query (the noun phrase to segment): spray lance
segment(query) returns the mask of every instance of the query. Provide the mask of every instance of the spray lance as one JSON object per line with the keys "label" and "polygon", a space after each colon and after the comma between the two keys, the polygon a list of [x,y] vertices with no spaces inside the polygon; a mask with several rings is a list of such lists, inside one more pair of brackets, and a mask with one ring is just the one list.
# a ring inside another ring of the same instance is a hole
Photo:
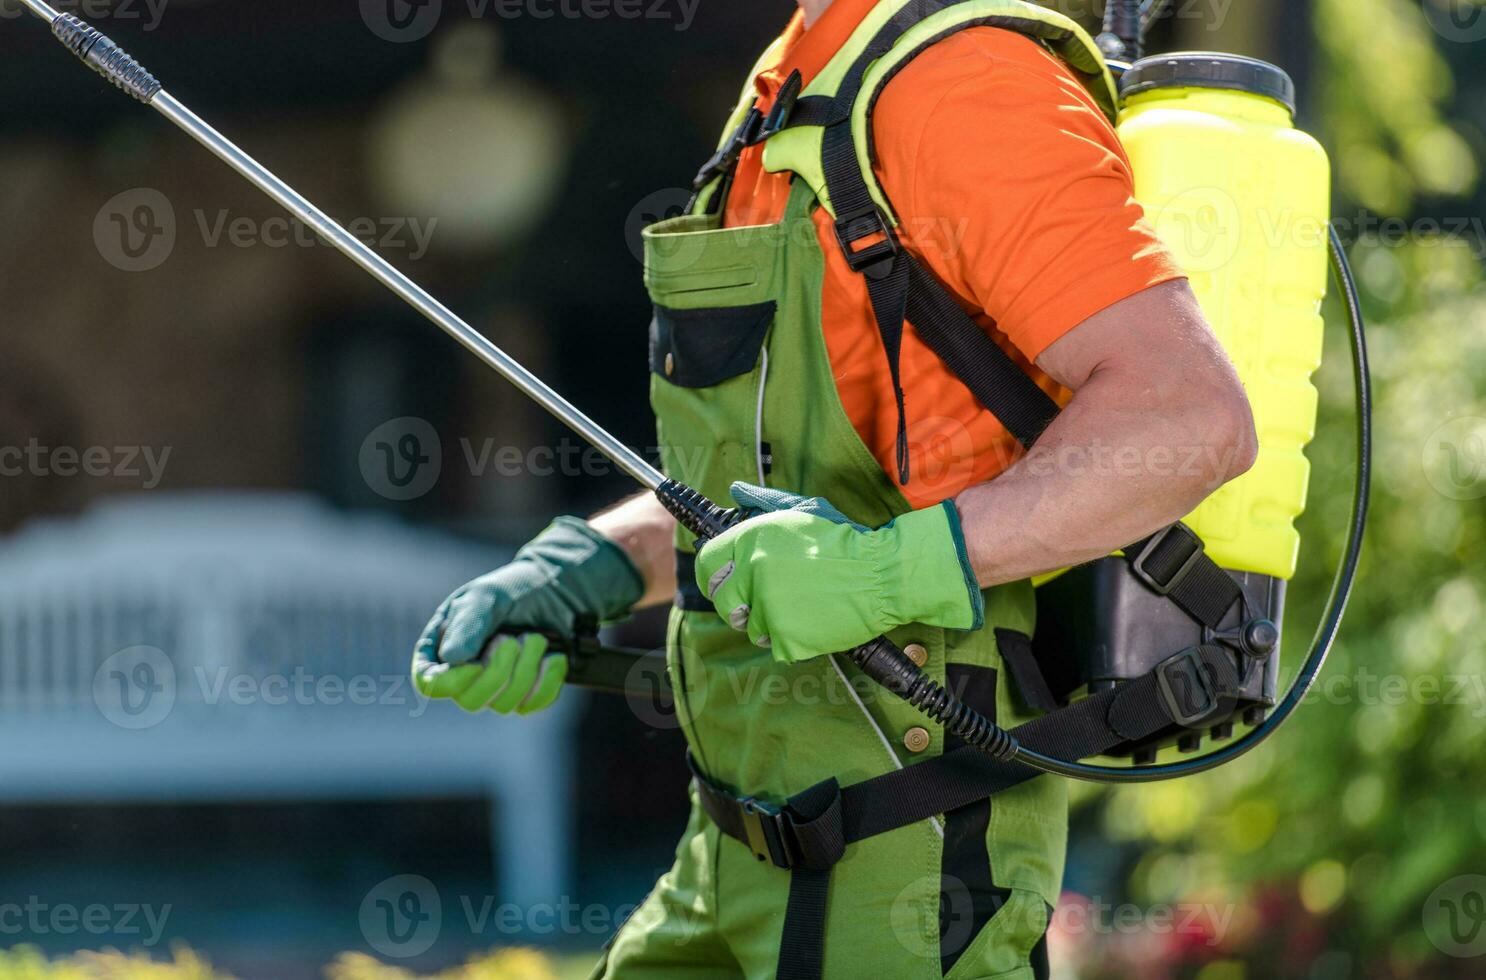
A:
{"label": "spray lance", "polygon": [[[736,509],[722,509],[696,490],[666,476],[572,404],[171,95],[154,76],[103,33],[73,15],[57,11],[43,0],[20,0],[34,14],[49,25],[55,37],[85,63],[134,99],[156,110],[266,194],[591,445],[655,496],[683,527],[703,541],[711,540],[752,516]],[[1366,354],[1357,297],[1335,230],[1331,234],[1332,261],[1343,283],[1351,322],[1358,402],[1358,485],[1347,546],[1311,652],[1287,696],[1266,721],[1222,750],[1186,762],[1140,766],[1100,766],[1057,758],[1032,750],[923,673],[892,641],[882,636],[842,654],[867,675],[966,743],[997,759],[1064,776],[1100,782],[1143,782],[1183,776],[1213,768],[1243,754],[1271,735],[1293,712],[1318,674],[1336,634],[1358,561],[1366,507],[1366,476],[1370,439]],[[1138,49],[1142,21],[1153,19],[1160,6],[1151,0],[1143,10],[1138,1],[1111,11],[1109,36],[1122,44],[1133,38],[1123,53]],[[595,650],[594,644],[561,637],[569,642],[568,652],[578,659]],[[598,686],[618,688],[611,668]]]}

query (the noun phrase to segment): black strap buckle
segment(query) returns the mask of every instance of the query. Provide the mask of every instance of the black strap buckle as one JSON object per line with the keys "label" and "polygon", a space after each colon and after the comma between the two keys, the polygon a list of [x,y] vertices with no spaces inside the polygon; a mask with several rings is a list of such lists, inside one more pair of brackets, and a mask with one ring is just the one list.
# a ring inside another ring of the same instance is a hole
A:
{"label": "black strap buckle", "polygon": [[[874,207],[871,211],[838,220],[835,224],[835,232],[837,240],[844,253],[848,267],[854,272],[863,273],[873,278],[879,278],[889,270],[899,251],[899,244],[895,233],[880,210]],[[881,240],[861,248],[856,248],[856,243],[879,236]]]}
{"label": "black strap buckle", "polygon": [[797,863],[798,854],[792,840],[789,816],[778,807],[752,797],[738,799],[746,837],[746,844],[759,861],[768,860],[781,869],[792,869]]}
{"label": "black strap buckle", "polygon": [[748,112],[743,121],[724,145],[704,165],[693,180],[692,189],[696,192],[700,192],[715,178],[731,169],[745,148],[758,142],[764,116],[755,105]]}
{"label": "black strap buckle", "polygon": [[[1205,552],[1204,542],[1196,533],[1181,523],[1176,523],[1153,535],[1144,545],[1130,563],[1133,572],[1144,584],[1160,595],[1167,596],[1177,588],[1202,558]],[[1172,540],[1172,535],[1179,535],[1188,551],[1179,566],[1163,580],[1156,577],[1150,570],[1149,565],[1155,556],[1169,547],[1179,543]]]}
{"label": "black strap buckle", "polygon": [[802,77],[799,70],[794,70],[783,84],[770,111],[763,121],[755,137],[755,142],[763,142],[785,129],[799,97],[802,87]]}
{"label": "black strap buckle", "polygon": [[1162,662],[1155,670],[1160,696],[1172,720],[1187,728],[1197,728],[1221,710],[1219,695],[1213,684],[1199,647],[1192,647]]}

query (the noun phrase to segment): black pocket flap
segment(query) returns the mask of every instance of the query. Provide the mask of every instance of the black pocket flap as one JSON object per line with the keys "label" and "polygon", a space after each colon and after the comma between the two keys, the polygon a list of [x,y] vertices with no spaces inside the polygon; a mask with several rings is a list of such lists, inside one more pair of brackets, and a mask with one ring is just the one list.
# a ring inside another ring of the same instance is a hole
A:
{"label": "black pocket flap", "polygon": [[656,305],[650,333],[650,370],[680,387],[696,388],[709,387],[751,371],[754,367],[776,310],[773,301],[746,306],[679,310]]}

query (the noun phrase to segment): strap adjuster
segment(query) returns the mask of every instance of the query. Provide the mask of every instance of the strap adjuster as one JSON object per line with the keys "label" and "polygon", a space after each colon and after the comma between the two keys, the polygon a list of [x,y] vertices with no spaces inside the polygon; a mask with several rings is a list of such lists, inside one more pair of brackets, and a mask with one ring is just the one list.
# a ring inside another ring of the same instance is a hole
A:
{"label": "strap adjuster", "polygon": [[693,180],[693,191],[700,192],[715,178],[731,169],[745,148],[758,142],[760,129],[763,125],[764,117],[755,104],[748,112],[741,123],[728,140],[704,165]]}
{"label": "strap adjuster", "polygon": [[1200,648],[1192,647],[1162,662],[1155,670],[1160,696],[1172,720],[1185,727],[1196,728],[1221,710],[1220,697],[1211,679]]}
{"label": "strap adjuster", "polygon": [[755,142],[763,142],[785,129],[799,97],[802,87],[802,77],[800,71],[796,68],[786,80],[777,94],[775,102],[769,113],[765,116],[755,137]]}
{"label": "strap adjuster", "polygon": [[771,862],[780,869],[790,869],[796,866],[798,856],[789,831],[789,817],[778,807],[752,797],[738,799],[739,809],[743,823],[747,845],[758,860]]}
{"label": "strap adjuster", "polygon": [[[1177,588],[1204,556],[1205,544],[1195,532],[1181,523],[1175,523],[1165,528],[1150,538],[1130,562],[1131,568],[1138,579],[1161,596],[1167,596]],[[1177,568],[1163,580],[1152,573],[1149,566],[1156,554],[1176,542],[1171,541],[1172,535],[1179,535],[1189,552]]]}
{"label": "strap adjuster", "polygon": [[[874,207],[871,211],[838,220],[835,224],[835,234],[850,269],[854,272],[863,273],[874,279],[886,274],[899,251],[899,244],[895,233],[880,210]],[[856,248],[856,243],[880,236],[881,240],[861,248]]]}

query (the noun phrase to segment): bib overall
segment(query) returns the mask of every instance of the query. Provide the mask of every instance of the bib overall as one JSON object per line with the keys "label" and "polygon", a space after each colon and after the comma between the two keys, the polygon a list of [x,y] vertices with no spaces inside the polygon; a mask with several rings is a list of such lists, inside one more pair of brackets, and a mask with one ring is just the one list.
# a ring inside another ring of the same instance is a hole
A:
{"label": "bib overall", "polygon": [[[650,341],[651,392],[666,473],[723,502],[734,480],[826,497],[854,521],[876,528],[910,509],[903,496],[857,434],[838,397],[821,327],[821,292],[826,248],[836,248],[820,209],[834,217],[820,163],[822,130],[830,128],[828,98],[850,110],[891,77],[891,70],[949,31],[982,24],[1025,30],[1063,56],[1075,49],[1081,74],[1107,85],[1108,75],[1084,32],[1054,13],[1010,0],[968,0],[962,3],[888,0],[870,15],[851,43],[800,96],[802,127],[779,130],[767,149],[766,166],[796,173],[784,220],[768,227],[721,227],[716,198],[725,191],[727,139],[692,213],[651,226],[645,233],[645,278],[655,309]],[[1061,886],[1067,820],[1064,782],[1044,776],[941,815],[847,844],[822,891],[795,901],[824,902],[825,934],[816,969],[830,978],[1028,978],[1046,975],[1045,931]],[[694,587],[690,535],[677,535],[679,594],[669,624],[668,655],[677,708],[699,779],[768,806],[832,778],[844,787],[943,755],[956,741],[834,655],[786,667],[726,624]],[[791,898],[791,876],[769,860],[766,844],[747,845],[723,833],[701,805],[694,783],[691,816],[672,867],[611,942],[594,977],[766,978],[789,973],[781,956],[783,917]],[[933,677],[1007,728],[1034,717],[1002,666],[1001,645],[1026,642],[1034,627],[1033,586],[1021,581],[985,591],[985,628],[965,633],[909,624],[889,635]],[[733,136],[750,124],[750,91],[728,127]]]}

